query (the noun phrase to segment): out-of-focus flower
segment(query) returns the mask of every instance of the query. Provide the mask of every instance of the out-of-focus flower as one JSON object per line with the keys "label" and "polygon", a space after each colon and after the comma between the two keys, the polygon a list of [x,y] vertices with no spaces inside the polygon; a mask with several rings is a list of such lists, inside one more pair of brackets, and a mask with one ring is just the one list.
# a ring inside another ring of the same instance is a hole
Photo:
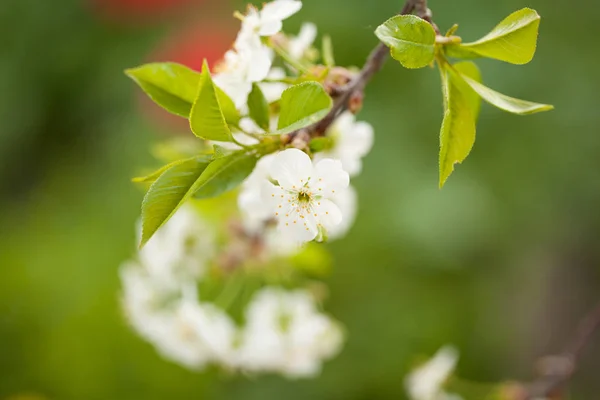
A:
{"label": "out-of-focus flower", "polygon": [[298,35],[290,40],[288,46],[288,51],[293,58],[298,59],[302,58],[309,48],[310,49],[317,36],[317,30],[316,26],[312,23],[304,23]]}
{"label": "out-of-focus flower", "polygon": [[356,122],[354,114],[346,112],[340,115],[333,125],[326,132],[327,137],[332,138],[333,142],[332,147],[315,155],[315,160],[319,160],[329,158],[336,159],[341,161],[344,169],[352,176],[356,176],[362,169],[362,159],[370,150],[373,144],[374,131],[371,125],[363,121]]}
{"label": "out-of-focus flower", "polygon": [[354,223],[357,211],[357,195],[356,190],[351,186],[346,187],[348,188],[339,191],[332,199],[332,200],[339,208],[343,217],[341,223],[330,228],[327,233],[328,237],[328,240],[338,239],[344,237],[348,232]]}
{"label": "out-of-focus flower", "polygon": [[141,264],[127,263],[121,268],[123,291],[123,306],[129,322],[138,333],[155,346],[157,350],[163,357],[192,369],[200,369],[210,362],[216,362],[228,366],[234,363],[233,345],[237,329],[229,316],[211,304],[197,303],[194,282],[187,282],[187,287],[182,290],[175,290],[166,286],[160,281],[148,275]]}
{"label": "out-of-focus flower", "polygon": [[[258,84],[264,95],[268,103],[272,103],[280,99],[283,92],[290,85],[280,82],[262,82]],[[268,74],[266,78],[272,80],[279,80],[285,78],[286,76],[285,70],[279,67],[273,67]]]}
{"label": "out-of-focus flower", "polygon": [[458,358],[458,353],[456,349],[450,346],[446,346],[437,351],[434,357],[408,375],[405,381],[406,388],[409,395],[412,400],[461,400],[460,396],[453,394],[446,393],[443,388],[443,385],[450,376],[456,365]]}
{"label": "out-of-focus flower", "polygon": [[224,62],[218,66],[217,72],[214,76],[214,81],[234,102],[238,109],[244,107],[248,96],[252,89],[252,83],[260,81],[267,77],[271,67],[272,57],[272,51],[268,48],[259,42],[255,45],[251,45],[235,50],[229,50],[225,55]]}
{"label": "out-of-focus flower", "polygon": [[342,222],[343,216],[339,208],[332,200],[339,191],[346,189],[349,183],[348,174],[343,170],[340,162],[326,158],[314,165],[307,154],[297,149],[292,148],[279,152],[266,167],[267,177],[255,183],[260,185],[262,203],[254,211],[246,206],[247,214],[267,212],[277,223],[278,229],[281,234],[287,235],[295,241],[301,243],[311,241]]}
{"label": "out-of-focus flower", "polygon": [[165,285],[176,286],[183,282],[199,279],[204,272],[206,263],[214,254],[214,240],[210,228],[191,205],[187,204],[180,208],[170,220],[156,232],[139,253],[140,261],[150,275]]}
{"label": "out-of-focus flower", "polygon": [[327,316],[317,311],[314,300],[309,292],[300,290],[288,292],[278,288],[265,288],[255,295],[246,312],[246,325],[242,333],[239,361],[239,365],[242,369],[255,372],[278,372],[294,378],[310,377],[319,373],[323,361],[332,357],[338,352],[343,341],[343,335],[338,325]]}
{"label": "out-of-focus flower", "polygon": [[253,6],[248,6],[248,11],[243,20],[241,32],[242,35],[248,35],[271,36],[279,32],[282,27],[282,21],[288,18],[299,11],[302,7],[302,2],[297,0],[276,0],[269,3],[266,3],[260,11]]}
{"label": "out-of-focus flower", "polygon": [[249,94],[252,89],[252,83],[262,81],[268,76],[271,69],[273,54],[272,50],[261,41],[261,36],[269,36],[281,31],[282,21],[297,12],[303,4],[296,0],[276,0],[265,4],[260,11],[253,6],[249,6],[247,15],[243,17],[242,26],[234,44],[234,48],[226,53],[223,63],[219,65],[214,78],[215,83],[232,98],[237,108],[241,110],[245,105]]}

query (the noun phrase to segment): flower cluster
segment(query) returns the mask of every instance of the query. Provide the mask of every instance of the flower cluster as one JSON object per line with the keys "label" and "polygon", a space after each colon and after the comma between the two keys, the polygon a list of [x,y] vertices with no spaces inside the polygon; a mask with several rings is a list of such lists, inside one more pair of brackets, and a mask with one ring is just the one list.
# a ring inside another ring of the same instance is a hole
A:
{"label": "flower cluster", "polygon": [[276,286],[265,286],[254,292],[244,308],[244,324],[239,324],[214,300],[203,299],[197,288],[209,277],[217,247],[214,238],[210,237],[213,228],[203,221],[196,209],[190,205],[182,208],[149,242],[134,261],[128,261],[121,268],[123,290],[122,303],[130,324],[144,338],[154,345],[163,357],[191,369],[201,369],[209,364],[215,364],[227,369],[255,372],[279,373],[296,378],[313,376],[320,371],[322,361],[331,358],[340,350],[343,336],[341,329],[336,322],[318,310],[314,295],[307,290],[299,289],[288,291]]}
{"label": "flower cluster", "polygon": [[[343,337],[341,326],[317,308],[324,290],[311,290],[328,259],[316,242],[341,238],[350,230],[356,214],[357,195],[349,180],[360,173],[363,159],[373,144],[373,129],[368,123],[356,121],[353,110],[341,112],[330,126],[318,135],[318,146],[311,145],[311,137],[299,140],[270,139],[279,128],[284,92],[296,84],[312,82],[330,104],[336,88],[348,84],[353,75],[346,68],[318,66],[319,52],[313,45],[318,32],[313,24],[304,23],[297,37],[281,33],[282,21],[296,13],[303,6],[299,0],[275,0],[258,9],[250,5],[245,15],[236,14],[241,21],[241,29],[232,47],[213,71],[204,81],[222,91],[231,101],[237,118],[227,120],[220,110],[233,139],[225,142],[206,137],[202,143],[212,160],[244,153],[253,163],[238,182],[240,186],[233,196],[224,193],[216,200],[188,200],[146,243],[133,260],[124,264],[121,270],[124,309],[132,327],[164,357],[192,369],[201,369],[210,363],[231,370],[278,373],[291,377],[309,377],[318,373],[324,360],[333,357],[341,348]],[[258,91],[262,104],[262,118],[257,118],[249,101]],[[152,183],[149,193],[154,188],[164,196],[155,175],[140,180]],[[186,165],[187,160],[174,160],[173,169]],[[218,135],[216,139],[227,139],[229,135]]]}

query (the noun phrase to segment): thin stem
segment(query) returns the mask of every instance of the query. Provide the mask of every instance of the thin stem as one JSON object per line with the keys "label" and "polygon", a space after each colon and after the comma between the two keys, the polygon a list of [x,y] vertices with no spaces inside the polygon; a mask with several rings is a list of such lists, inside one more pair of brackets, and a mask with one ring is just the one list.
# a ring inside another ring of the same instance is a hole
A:
{"label": "thin stem", "polygon": [[528,400],[538,398],[545,398],[554,394],[563,388],[563,387],[573,375],[577,368],[577,364],[582,356],[584,350],[587,346],[596,332],[600,329],[600,303],[580,322],[573,338],[566,347],[562,354],[545,358],[544,368],[545,370],[542,376],[537,380],[530,384],[523,399]]}
{"label": "thin stem", "polygon": [[[329,113],[320,121],[309,127],[308,130],[312,136],[323,136],[325,132],[340,114],[347,110],[349,105],[349,101],[354,94],[363,91],[366,85],[370,80],[382,67],[388,56],[389,50],[385,44],[379,43],[371,53],[359,74],[341,91],[339,92],[339,96]],[[431,22],[431,14],[428,9],[426,0],[407,0],[399,15],[405,15],[417,11],[419,16]],[[297,131],[290,134],[290,139],[292,139],[300,132]]]}

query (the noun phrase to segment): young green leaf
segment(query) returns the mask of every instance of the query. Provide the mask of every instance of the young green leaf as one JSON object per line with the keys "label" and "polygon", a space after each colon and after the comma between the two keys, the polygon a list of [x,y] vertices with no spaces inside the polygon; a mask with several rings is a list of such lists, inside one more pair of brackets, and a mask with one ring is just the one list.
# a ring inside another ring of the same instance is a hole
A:
{"label": "young green leaf", "polygon": [[225,92],[215,85],[214,87],[216,90],[218,100],[221,107],[221,110],[227,123],[227,124],[236,125],[238,124],[241,118],[239,113],[235,106],[233,101]]}
{"label": "young green leaf", "polygon": [[449,56],[461,58],[487,57],[503,61],[514,64],[525,64],[531,61],[534,55],[536,48],[540,17],[536,11],[528,8],[525,8],[515,12],[506,18],[484,37],[475,42],[448,46],[446,51]]}
{"label": "young green leaf", "polygon": [[290,87],[283,92],[280,103],[280,117],[278,123],[278,130],[275,134],[286,134],[310,125],[320,120],[327,115],[332,106],[332,99],[325,91],[322,85],[313,81],[301,83]]}
{"label": "young green leaf", "polygon": [[198,83],[200,79],[200,74],[182,65],[175,63],[151,63],[135,68],[129,69],[125,71],[126,75],[135,81],[150,98],[163,108],[172,113],[183,117],[188,118],[197,92]]}
{"label": "young green leaf", "polygon": [[440,152],[439,157],[440,179],[439,184],[441,188],[453,171],[455,163],[460,163],[464,161],[470,152],[475,141],[475,135],[476,131],[475,120],[468,99],[460,90],[453,75],[448,73],[447,67],[440,67],[442,82],[442,89],[444,96],[444,104],[445,112],[440,134]]}
{"label": "young green leaf", "polygon": [[[190,161],[190,159],[182,159],[170,163],[162,167],[148,175],[140,177],[136,177],[132,179],[132,182],[137,183],[143,183],[150,184],[154,182],[167,170],[173,167]],[[196,156],[192,159],[199,160],[203,158],[207,163],[211,160],[210,156]]]}
{"label": "young green leaf", "polygon": [[414,15],[399,15],[388,20],[376,29],[375,34],[380,40],[390,48],[391,56],[402,64],[405,68],[421,68],[430,64],[434,58],[436,34],[431,24],[424,20]]}
{"label": "young green leaf", "polygon": [[269,109],[269,105],[263,93],[258,85],[255,82],[252,87],[252,90],[249,95],[248,100],[249,115],[257,124],[261,128],[268,132],[270,123]]}
{"label": "young green leaf", "polygon": [[209,164],[205,157],[194,157],[172,165],[164,171],[153,183],[146,194],[142,203],[142,235],[140,248],[146,243],[163,224],[167,222],[183,203],[191,197],[195,191],[194,183],[198,180]]}
{"label": "young green leaf", "polygon": [[[454,83],[463,95],[468,103],[475,121],[477,121],[481,106],[481,96],[476,92],[467,84],[460,79],[454,79]],[[477,82],[481,82],[482,80],[480,71],[475,63],[468,61],[464,61],[453,64],[452,68],[457,71],[462,75],[466,76]]]}
{"label": "young green leaf", "polygon": [[552,105],[541,104],[510,97],[495,91],[459,71],[460,77],[480,96],[486,101],[496,107],[508,112],[520,115],[527,115],[550,110],[554,108]]}
{"label": "young green leaf", "polygon": [[212,80],[208,66],[205,60],[203,66],[197,95],[190,114],[190,126],[193,133],[197,136],[204,139],[220,141],[232,141],[232,135],[226,120],[220,103],[217,89]]}
{"label": "young green leaf", "polygon": [[196,198],[206,198],[215,197],[219,195],[235,188],[244,181],[252,171],[259,158],[259,154],[253,149],[239,151],[215,159],[207,167],[199,178],[194,184],[193,190]]}

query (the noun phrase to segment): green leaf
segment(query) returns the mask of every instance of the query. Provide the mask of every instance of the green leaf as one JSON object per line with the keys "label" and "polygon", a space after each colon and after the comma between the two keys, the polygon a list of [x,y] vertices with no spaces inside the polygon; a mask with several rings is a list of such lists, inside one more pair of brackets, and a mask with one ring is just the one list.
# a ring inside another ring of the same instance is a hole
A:
{"label": "green leaf", "polygon": [[436,34],[430,23],[414,15],[399,15],[388,20],[376,29],[375,34],[380,40],[390,48],[392,57],[398,61],[406,68],[421,68],[430,64],[434,60]]}
{"label": "green leaf", "polygon": [[332,40],[330,36],[326,35],[322,39],[322,58],[325,65],[330,68],[335,66],[335,60],[334,56]]}
{"label": "green leaf", "polygon": [[213,157],[214,159],[223,157],[231,153],[231,150],[217,144],[214,144],[213,147]]}
{"label": "green leaf", "polygon": [[[461,92],[467,101],[470,109],[473,115],[474,120],[477,121],[481,106],[481,96],[476,92],[467,84],[460,79],[455,79],[453,82]],[[477,82],[481,82],[482,80],[480,71],[475,63],[468,61],[463,61],[452,65],[452,68],[457,71],[462,75],[466,76]]]}
{"label": "green leaf", "polygon": [[193,196],[200,198],[206,198],[215,197],[237,187],[252,171],[261,153],[258,148],[250,148],[250,149],[238,151],[229,155],[210,160],[205,156],[196,157],[175,163],[167,168],[150,187],[142,203],[142,234],[141,247],[145,244],[159,228],[167,222],[175,213],[179,207]]}
{"label": "green leaf", "polygon": [[227,123],[235,126],[238,124],[241,118],[239,113],[235,106],[233,100],[222,90],[218,86],[214,85],[214,87],[216,90],[218,100],[221,107],[221,110]]}
{"label": "green leaf", "polygon": [[252,90],[249,95],[248,100],[249,114],[252,119],[256,122],[259,127],[268,132],[270,123],[269,109],[269,105],[263,93],[258,85],[255,82],[252,87]]}
{"label": "green leaf", "polygon": [[140,248],[153,236],[156,231],[170,219],[182,204],[192,196],[195,191],[195,184],[210,163],[203,157],[195,157],[174,164],[170,166],[156,179],[147,192],[142,203],[142,236]]}
{"label": "green leaf", "polygon": [[[152,183],[158,179],[165,171],[173,167],[190,161],[190,159],[182,159],[170,163],[147,175],[146,176],[136,177],[132,179],[132,182],[137,183]],[[210,162],[211,159],[210,156],[205,156],[204,158],[206,162]],[[197,156],[192,159],[198,159],[202,158],[202,156]]]}
{"label": "green leaf", "polygon": [[531,61],[535,53],[539,26],[540,22],[540,17],[536,11],[528,8],[525,8],[515,12],[506,18],[484,37],[475,42],[448,46],[446,51],[449,56],[462,58],[487,57],[503,61],[514,64],[525,64]]}
{"label": "green leaf", "polygon": [[468,97],[464,95],[456,84],[456,79],[445,68],[440,68],[442,80],[442,88],[444,96],[444,104],[445,112],[440,134],[440,153],[439,157],[440,179],[439,184],[441,188],[453,171],[455,163],[460,163],[464,161],[470,152],[475,141],[475,135],[476,131],[475,120],[469,102]]}
{"label": "green leaf", "polygon": [[151,63],[139,67],[126,70],[125,73],[138,84],[147,95],[159,105],[171,113],[188,118],[194,100],[197,92],[197,88],[200,77],[199,73],[177,63]]}
{"label": "green leaf", "polygon": [[196,182],[193,187],[196,198],[206,198],[215,197],[219,195],[235,188],[245,180],[252,171],[258,160],[260,154],[254,149],[248,149],[235,152],[223,157],[217,158],[211,162]]}
{"label": "green leaf", "polygon": [[326,92],[320,83],[312,82],[304,82],[290,87],[283,92],[280,104],[281,108],[277,134],[286,134],[318,122],[327,115],[332,106],[332,99]]}
{"label": "green leaf", "polygon": [[550,110],[554,108],[552,105],[541,104],[510,97],[495,91],[487,87],[471,77],[459,71],[460,77],[480,96],[486,101],[496,107],[508,112],[519,115],[527,115]]}
{"label": "green leaf", "polygon": [[217,90],[212,80],[207,63],[204,61],[197,95],[190,114],[190,126],[193,133],[197,136],[204,139],[219,141],[232,141],[232,135],[224,116],[219,99]]}

